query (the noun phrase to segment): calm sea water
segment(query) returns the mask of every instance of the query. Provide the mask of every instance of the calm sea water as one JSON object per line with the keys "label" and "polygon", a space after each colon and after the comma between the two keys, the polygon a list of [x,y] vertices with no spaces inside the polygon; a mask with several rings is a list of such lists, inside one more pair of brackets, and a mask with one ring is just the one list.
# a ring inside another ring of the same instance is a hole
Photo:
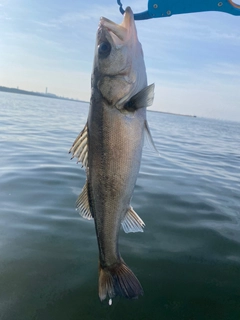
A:
{"label": "calm sea water", "polygon": [[70,161],[69,149],[73,141],[86,122],[88,104],[6,93],[0,93],[0,276],[0,320],[78,320],[136,320],[199,320],[240,320],[240,123],[168,115],[152,112],[148,113],[149,124],[160,156],[147,149],[144,150],[143,160],[132,203],[134,208],[146,224],[145,233],[120,235],[120,247],[123,258],[139,278],[145,291],[144,296],[134,301],[115,298],[111,307],[98,300],[98,255],[96,237],[93,223],[83,220],[75,209],[75,201],[85,181],[85,172],[74,160]]}

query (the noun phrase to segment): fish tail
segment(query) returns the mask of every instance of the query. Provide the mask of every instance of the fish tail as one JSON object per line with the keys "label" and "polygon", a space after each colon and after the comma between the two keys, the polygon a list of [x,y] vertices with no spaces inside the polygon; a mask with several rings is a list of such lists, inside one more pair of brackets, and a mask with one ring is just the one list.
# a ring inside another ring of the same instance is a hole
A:
{"label": "fish tail", "polygon": [[140,283],[134,274],[123,261],[121,261],[109,267],[104,267],[104,268],[99,265],[99,297],[101,301],[106,299],[107,295],[111,299],[117,296],[122,296],[131,299],[136,298],[140,295],[143,295],[143,291],[142,287]]}

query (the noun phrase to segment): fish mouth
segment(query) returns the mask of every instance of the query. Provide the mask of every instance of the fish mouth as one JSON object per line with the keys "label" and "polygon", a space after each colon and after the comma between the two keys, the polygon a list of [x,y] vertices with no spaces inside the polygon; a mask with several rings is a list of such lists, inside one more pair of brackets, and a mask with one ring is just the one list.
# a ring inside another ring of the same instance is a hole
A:
{"label": "fish mouth", "polygon": [[123,20],[121,24],[117,24],[114,22],[104,17],[101,17],[99,23],[98,34],[101,35],[104,33],[108,33],[110,34],[112,39],[116,45],[120,45],[129,40],[134,41],[134,39],[137,39],[137,35],[134,18],[133,13],[130,7],[127,7],[125,11]]}

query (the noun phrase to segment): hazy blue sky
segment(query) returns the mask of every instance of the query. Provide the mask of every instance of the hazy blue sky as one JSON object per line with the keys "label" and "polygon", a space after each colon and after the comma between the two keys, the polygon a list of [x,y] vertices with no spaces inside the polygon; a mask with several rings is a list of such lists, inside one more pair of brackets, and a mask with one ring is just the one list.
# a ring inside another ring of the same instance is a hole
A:
{"label": "hazy blue sky", "polygon": [[[188,14],[136,22],[140,41],[143,47],[149,83],[156,82],[155,99],[152,109],[178,113],[240,121],[240,17],[216,12]],[[118,23],[122,22],[122,17],[118,10],[117,0],[94,0],[90,1],[72,0],[0,0],[0,85],[42,92],[48,87],[48,91],[60,95],[86,100],[90,100],[90,81],[96,32],[100,16],[104,16]],[[132,1],[122,0],[124,6],[129,5],[137,12],[147,8],[147,1]]]}

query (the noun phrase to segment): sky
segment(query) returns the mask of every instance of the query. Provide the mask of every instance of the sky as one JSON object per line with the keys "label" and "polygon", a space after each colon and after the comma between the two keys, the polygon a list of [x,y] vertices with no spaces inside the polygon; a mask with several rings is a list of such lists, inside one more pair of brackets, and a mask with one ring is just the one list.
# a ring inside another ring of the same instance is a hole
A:
{"label": "sky", "polygon": [[[240,17],[218,12],[205,12],[200,13],[176,15],[166,18],[160,18],[142,21],[136,21],[138,36],[143,48],[149,84],[155,82],[155,98],[151,110],[191,115],[226,120],[240,121]],[[0,86],[4,86],[33,91],[44,92],[48,87],[48,92],[66,97],[89,101],[91,91],[90,82],[96,34],[100,16],[104,16],[119,24],[122,20],[116,0],[93,0],[89,1],[75,0],[0,0]],[[130,5],[135,13],[147,10],[147,0],[122,0],[124,7]],[[234,2],[240,5],[240,0]]]}

